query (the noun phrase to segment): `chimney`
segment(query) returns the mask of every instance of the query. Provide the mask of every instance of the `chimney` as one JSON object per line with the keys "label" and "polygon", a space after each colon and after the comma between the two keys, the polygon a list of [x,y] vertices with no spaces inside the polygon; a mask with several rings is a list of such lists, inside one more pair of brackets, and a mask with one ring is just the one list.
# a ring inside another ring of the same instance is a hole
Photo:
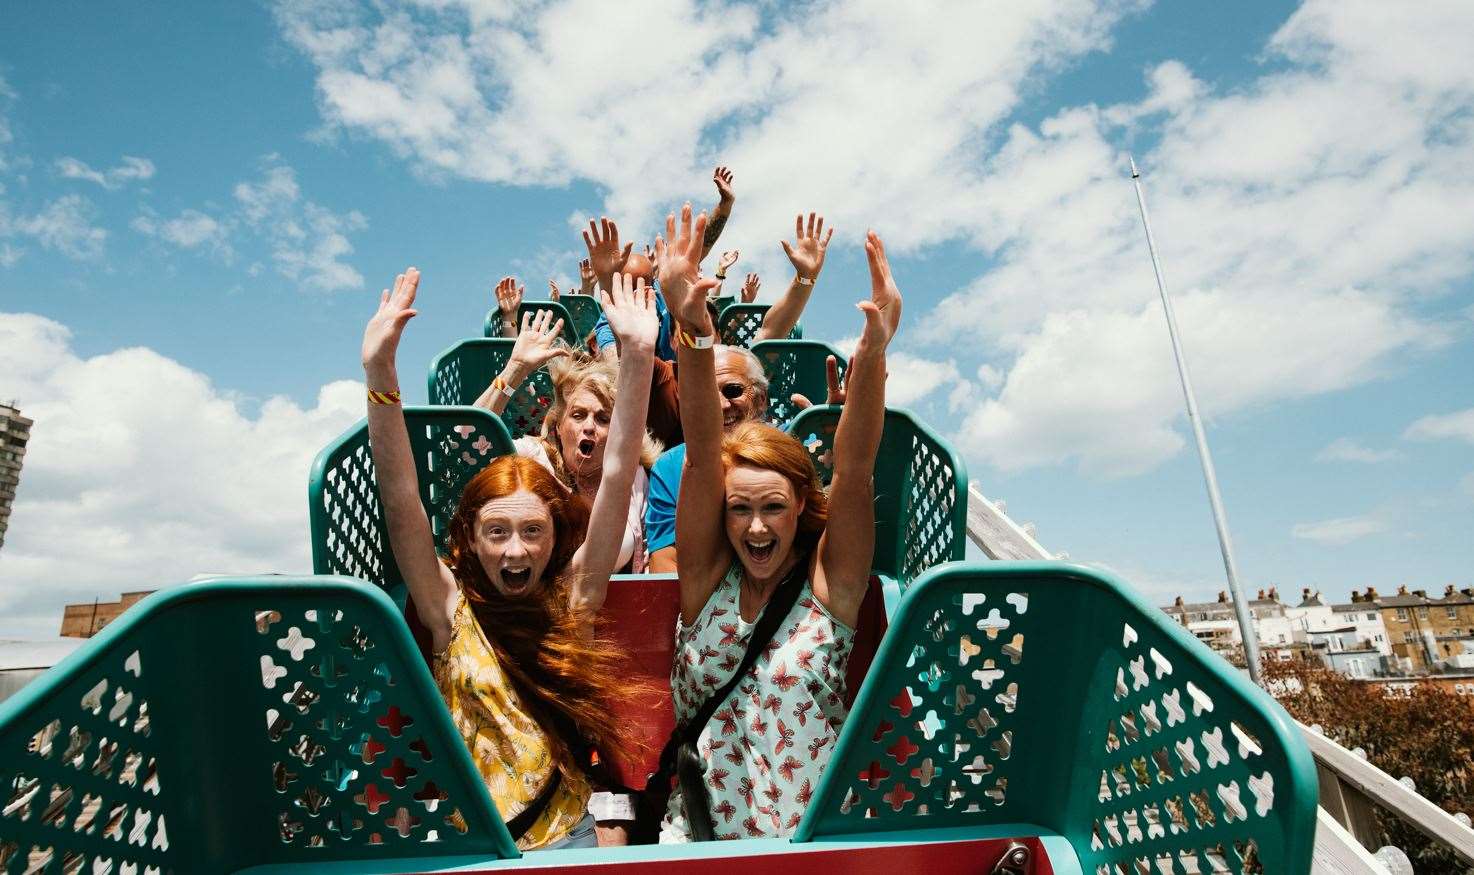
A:
{"label": "chimney", "polygon": [[1364,599],[1359,590],[1353,589],[1350,594],[1350,601],[1354,604],[1359,603]]}
{"label": "chimney", "polygon": [[1311,591],[1307,586],[1302,589],[1302,601],[1308,601],[1310,597]]}
{"label": "chimney", "polygon": [[1373,601],[1378,598],[1378,594],[1374,586],[1368,586],[1364,599],[1366,601]]}
{"label": "chimney", "polygon": [[1460,591],[1465,595],[1470,597],[1474,597],[1474,587],[1469,587],[1471,588],[1466,588]]}
{"label": "chimney", "polygon": [[1409,594],[1406,585],[1400,585],[1397,590],[1397,594],[1400,595],[1405,596]]}
{"label": "chimney", "polygon": [[1268,592],[1268,596],[1269,600],[1274,601],[1278,601],[1278,595],[1276,587],[1272,586]]}
{"label": "chimney", "polygon": [[1446,586],[1444,598],[1452,598],[1455,594],[1455,589],[1454,585],[1450,584]]}
{"label": "chimney", "polygon": [[1265,590],[1261,588],[1257,592],[1257,600],[1264,600],[1266,596]]}
{"label": "chimney", "polygon": [[1180,595],[1175,598],[1174,605],[1179,608],[1184,608],[1184,598]]}
{"label": "chimney", "polygon": [[1219,591],[1217,599],[1218,603],[1227,603],[1228,599],[1226,591]]}
{"label": "chimney", "polygon": [[1427,596],[1426,590],[1419,589],[1413,591],[1413,595],[1426,600]]}

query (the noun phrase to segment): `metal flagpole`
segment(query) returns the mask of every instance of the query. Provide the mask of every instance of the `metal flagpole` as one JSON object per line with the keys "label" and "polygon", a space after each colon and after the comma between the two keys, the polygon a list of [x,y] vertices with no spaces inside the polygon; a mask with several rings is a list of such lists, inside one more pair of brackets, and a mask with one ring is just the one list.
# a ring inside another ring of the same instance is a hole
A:
{"label": "metal flagpole", "polygon": [[1261,684],[1259,647],[1250,611],[1240,590],[1230,534],[1217,482],[1216,474],[1199,414],[1184,353],[1178,333],[1174,311],[1168,293],[1156,249],[1139,172],[1132,158],[1128,158],[1157,284],[1165,313],[1173,350],[1185,397],[1188,417],[1193,429],[1222,555],[1229,587],[1241,633],[1247,666],[1251,679],[1257,684]]}

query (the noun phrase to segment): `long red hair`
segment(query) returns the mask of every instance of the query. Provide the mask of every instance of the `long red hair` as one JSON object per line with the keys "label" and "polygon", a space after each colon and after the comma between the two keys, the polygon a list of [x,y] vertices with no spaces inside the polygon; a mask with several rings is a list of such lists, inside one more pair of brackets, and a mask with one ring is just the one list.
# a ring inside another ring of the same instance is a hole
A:
{"label": "long red hair", "polygon": [[724,470],[741,465],[771,470],[785,477],[792,484],[796,497],[804,501],[804,508],[799,517],[795,546],[811,551],[817,544],[827,522],[828,498],[808,452],[796,437],[765,423],[750,421],[739,424],[723,436],[721,453]]}
{"label": "long red hair", "polygon": [[[558,482],[540,463],[518,455],[498,458],[467,483],[450,524],[447,564],[455,575],[480,626],[522,702],[548,738],[554,756],[566,769],[587,767],[581,749],[586,742],[607,756],[627,755],[631,746],[608,726],[613,700],[623,688],[623,656],[614,644],[587,634],[592,618],[575,615],[569,603],[569,562],[586,535],[590,505]],[[493,587],[472,548],[477,516],[485,503],[524,490],[541,499],[553,520],[554,549],[542,577],[543,585],[529,596],[509,598]]]}

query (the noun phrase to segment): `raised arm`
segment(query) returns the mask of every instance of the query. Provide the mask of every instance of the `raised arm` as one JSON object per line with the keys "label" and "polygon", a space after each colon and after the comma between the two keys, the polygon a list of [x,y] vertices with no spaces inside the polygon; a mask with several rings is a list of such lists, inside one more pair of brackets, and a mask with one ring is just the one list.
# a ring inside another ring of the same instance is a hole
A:
{"label": "raised arm", "polygon": [[823,266],[828,244],[833,232],[832,227],[825,233],[823,217],[810,212],[806,231],[802,213],[796,217],[796,241],[791,245],[786,241],[781,241],[782,248],[795,268],[795,275],[784,294],[767,312],[754,340],[785,339],[797,323],[809,299]]}
{"label": "raised arm", "polygon": [[858,303],[866,322],[846,374],[846,400],[834,440],[834,466],[830,490],[828,522],[818,545],[818,565],[813,582],[814,594],[841,621],[854,626],[866,590],[874,554],[873,467],[883,431],[885,409],[886,349],[897,330],[903,301],[892,277],[881,239],[873,232],[867,234],[866,249],[872,281],[872,298]]}
{"label": "raised arm", "polygon": [[506,276],[498,283],[494,291],[499,313],[501,337],[516,338],[518,334],[518,313],[526,287],[519,285],[516,277]]}
{"label": "raised arm", "polygon": [[612,278],[615,272],[623,268],[632,250],[633,242],[628,243],[621,249],[617,224],[602,216],[599,224],[590,219],[589,230],[582,233],[588,252],[591,269],[599,287],[607,290],[611,288]]}
{"label": "raised arm", "polygon": [[393,291],[384,290],[378,310],[366,327],[362,348],[362,358],[369,395],[367,418],[371,449],[391,547],[419,617],[431,634],[433,651],[441,652],[450,641],[452,615],[458,594],[452,573],[438,558],[430,525],[420,500],[416,470],[398,393],[399,387],[395,357],[405,324],[418,313],[413,307],[420,275],[412,266],[396,278]]}
{"label": "raised arm", "polygon": [[615,274],[609,292],[600,292],[602,306],[621,348],[614,407],[604,455],[602,475],[592,508],[586,539],[573,556],[571,566],[572,576],[571,605],[591,621],[604,602],[610,575],[614,572],[626,529],[630,500],[644,436],[655,344],[659,328],[652,289],[646,288],[643,278],[636,280],[625,274]]}
{"label": "raised arm", "polygon": [[735,197],[732,186],[733,174],[729,169],[719,165],[714,171],[713,182],[718,191],[719,199],[701,235],[700,256],[703,260],[718,240],[726,223],[730,216],[735,201]]}
{"label": "raised arm", "polygon": [[[715,333],[705,299],[716,280],[699,277],[699,267],[707,222],[704,214],[697,218],[693,229],[690,203],[683,207],[679,234],[673,216],[667,217],[665,238],[658,237],[656,245],[660,284],[677,330],[677,371],[681,421],[687,448],[676,510],[676,546],[680,561],[680,596],[683,621],[693,623],[725,570],[726,542],[722,526],[724,481],[720,453],[722,421],[711,341]],[[694,348],[689,339],[699,338],[704,348]]]}
{"label": "raised arm", "polygon": [[535,371],[555,358],[570,355],[570,351],[560,342],[564,321],[560,318],[553,321],[553,310],[541,310],[523,315],[521,328],[506,366],[477,399],[474,404],[497,415],[503,412],[516,389]]}

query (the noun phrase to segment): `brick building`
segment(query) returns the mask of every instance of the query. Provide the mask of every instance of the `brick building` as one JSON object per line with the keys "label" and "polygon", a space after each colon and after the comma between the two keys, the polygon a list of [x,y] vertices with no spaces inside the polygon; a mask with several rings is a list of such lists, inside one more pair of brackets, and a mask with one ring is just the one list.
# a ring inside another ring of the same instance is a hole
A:
{"label": "brick building", "polygon": [[1457,589],[1449,584],[1441,596],[1430,597],[1425,590],[1409,590],[1402,585],[1394,595],[1382,596],[1371,586],[1363,593],[1352,591],[1352,603],[1375,606],[1382,615],[1394,656],[1404,671],[1411,673],[1425,673],[1435,671],[1466,671],[1474,668],[1474,588]]}
{"label": "brick building", "polygon": [[20,415],[20,411],[13,401],[8,404],[0,404],[0,547],[3,544],[19,482],[22,464],[33,421]]}
{"label": "brick building", "polygon": [[109,623],[115,620],[127,609],[153,591],[124,592],[119,601],[70,604],[65,607],[60,633],[64,637],[88,638],[100,631]]}

